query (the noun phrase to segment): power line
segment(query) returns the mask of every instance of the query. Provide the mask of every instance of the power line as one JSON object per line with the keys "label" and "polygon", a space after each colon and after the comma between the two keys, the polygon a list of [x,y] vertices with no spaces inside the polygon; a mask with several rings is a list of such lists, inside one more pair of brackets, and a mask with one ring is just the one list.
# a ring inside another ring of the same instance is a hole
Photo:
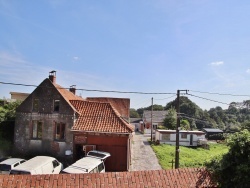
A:
{"label": "power line", "polygon": [[199,93],[209,94],[216,95],[232,96],[241,97],[250,97],[250,95],[238,94],[234,94],[220,93],[211,92],[201,91],[190,90],[188,91]]}
{"label": "power line", "polygon": [[[161,93],[161,92],[156,93],[152,92],[148,92],[132,91],[124,91],[108,90],[104,90],[88,89],[75,89],[81,91],[98,92],[113,93],[117,93],[134,94],[142,94],[149,95],[147,94],[156,95],[172,95],[176,93],[170,93],[166,92],[165,94],[165,92]],[[37,87],[41,87],[43,86],[32,85],[24,84],[14,83],[0,82],[0,84],[10,85],[27,86]],[[71,88],[57,87],[55,88],[60,89],[69,89]],[[48,88],[53,88],[51,87],[45,87]]]}
{"label": "power line", "polygon": [[190,94],[186,94],[197,98],[198,98],[210,101],[222,104],[230,105],[230,104],[218,101],[206,98],[194,95]]}
{"label": "power line", "polygon": [[9,85],[13,85],[26,86],[37,87],[39,86],[33,85],[21,84],[15,83],[1,82],[0,83],[1,84]]}
{"label": "power line", "polygon": [[174,95],[166,98],[160,99],[153,99],[156,100],[164,100],[169,99],[176,96],[176,94]]}

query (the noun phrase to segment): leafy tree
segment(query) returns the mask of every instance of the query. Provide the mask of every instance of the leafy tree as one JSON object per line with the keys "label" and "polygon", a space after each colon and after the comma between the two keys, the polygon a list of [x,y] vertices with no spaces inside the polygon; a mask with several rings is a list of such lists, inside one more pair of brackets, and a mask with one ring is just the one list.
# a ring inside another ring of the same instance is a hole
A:
{"label": "leafy tree", "polygon": [[247,130],[243,130],[243,131],[235,133],[231,135],[227,138],[227,144],[229,147],[229,152],[221,156],[216,157],[206,164],[207,168],[211,173],[216,181],[218,182],[220,187],[249,187],[250,183],[250,177],[249,179],[250,169],[250,132]]}
{"label": "leafy tree", "polygon": [[130,108],[130,118],[140,118],[140,116],[137,111],[133,108]]}
{"label": "leafy tree", "polygon": [[250,109],[250,100],[245,100],[244,102],[243,100],[243,105],[248,109]]}
{"label": "leafy tree", "polygon": [[190,124],[188,120],[184,119],[180,121],[180,125],[182,130],[190,130]]}
{"label": "leafy tree", "polygon": [[241,124],[242,130],[247,129],[250,131],[250,121],[246,121]]}
{"label": "leafy tree", "polygon": [[[164,109],[165,108],[161,105],[155,104],[153,106],[153,110],[156,111],[163,111]],[[143,109],[146,110],[151,110],[152,106],[151,104],[150,106],[149,106]]]}
{"label": "leafy tree", "polygon": [[13,102],[7,103],[2,106],[0,106],[0,139],[3,139],[11,142],[13,141],[14,131],[15,120],[16,112],[16,108],[22,103],[19,101],[15,102]]}
{"label": "leafy tree", "polygon": [[168,111],[168,112],[164,120],[163,125],[168,129],[172,129],[170,130],[175,129],[176,129],[177,118],[177,114],[175,109],[174,108],[170,108]]}
{"label": "leafy tree", "polygon": [[143,115],[144,108],[140,108],[136,110],[138,111],[137,112],[140,116],[141,118]]}

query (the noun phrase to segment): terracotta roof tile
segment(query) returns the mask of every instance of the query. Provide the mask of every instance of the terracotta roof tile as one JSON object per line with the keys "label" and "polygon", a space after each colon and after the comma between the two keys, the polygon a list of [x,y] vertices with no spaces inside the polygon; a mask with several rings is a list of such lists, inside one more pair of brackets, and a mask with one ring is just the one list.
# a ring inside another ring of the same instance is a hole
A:
{"label": "terracotta roof tile", "polygon": [[131,125],[121,118],[120,114],[113,107],[110,103],[95,102],[85,101],[74,100],[70,100],[71,104],[73,105],[80,115],[72,128],[72,130],[81,131],[89,131],[113,133],[129,133],[133,132],[133,128]]}
{"label": "terracotta roof tile", "polygon": [[[70,102],[70,100],[84,100],[83,98],[76,95],[71,92],[70,91],[55,83],[53,83],[50,81],[55,87],[61,95],[71,107],[75,110],[75,108],[73,106]],[[47,79],[49,80],[48,77]]]}
{"label": "terracotta roof tile", "polygon": [[163,170],[144,171],[124,172],[112,172],[96,174],[70,174],[48,175],[0,175],[0,187],[6,188],[9,187],[20,187],[24,188],[29,187],[90,187],[158,187],[199,187],[217,187],[216,183],[212,182],[209,173],[205,169],[191,168],[183,168],[185,169]]}

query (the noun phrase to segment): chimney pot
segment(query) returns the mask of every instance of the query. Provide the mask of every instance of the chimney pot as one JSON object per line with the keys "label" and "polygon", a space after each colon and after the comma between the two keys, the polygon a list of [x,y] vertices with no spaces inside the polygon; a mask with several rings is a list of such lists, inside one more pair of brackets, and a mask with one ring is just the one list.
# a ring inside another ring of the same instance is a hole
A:
{"label": "chimney pot", "polygon": [[75,96],[76,92],[76,85],[72,85],[71,87],[70,85],[69,91],[73,93]]}
{"label": "chimney pot", "polygon": [[51,70],[53,71],[49,72],[49,79],[50,79],[52,83],[56,83],[56,71],[55,70]]}

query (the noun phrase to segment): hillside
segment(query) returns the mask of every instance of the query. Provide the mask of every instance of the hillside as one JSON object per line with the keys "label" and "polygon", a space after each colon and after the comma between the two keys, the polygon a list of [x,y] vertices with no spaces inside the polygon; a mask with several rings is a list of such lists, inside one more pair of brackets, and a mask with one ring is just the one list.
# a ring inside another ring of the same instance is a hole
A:
{"label": "hillside", "polygon": [[[232,102],[228,108],[229,109],[223,109],[219,106],[212,108],[208,110],[202,110],[198,105],[193,102],[187,97],[181,95],[180,100],[180,111],[182,120],[187,120],[193,129],[212,128],[219,128],[227,132],[236,132],[240,130],[245,128],[249,130],[250,128],[250,100],[239,103]],[[170,110],[176,107],[176,99],[166,104],[166,106],[158,105],[157,104],[153,105],[154,110]],[[142,108],[136,110],[131,108],[131,113],[132,117],[138,117],[142,116],[143,110],[151,110],[151,106]]]}

